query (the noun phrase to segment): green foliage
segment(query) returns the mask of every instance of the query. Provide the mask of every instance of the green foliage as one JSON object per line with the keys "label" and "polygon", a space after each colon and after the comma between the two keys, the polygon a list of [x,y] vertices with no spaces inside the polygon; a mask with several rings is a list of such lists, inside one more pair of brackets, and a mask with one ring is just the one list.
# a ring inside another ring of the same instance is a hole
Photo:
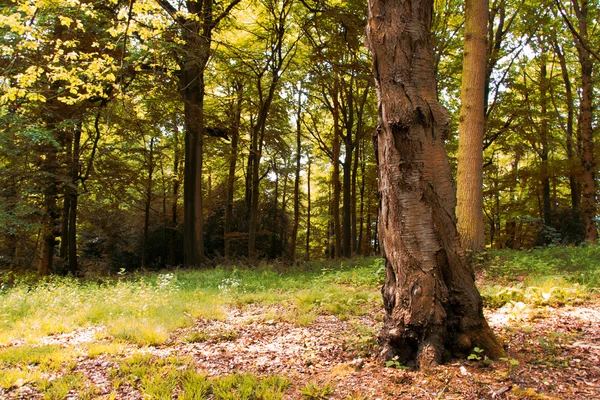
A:
{"label": "green foliage", "polygon": [[478,347],[474,347],[473,352],[467,358],[468,360],[479,361],[483,359],[482,355],[484,351],[484,350]]}
{"label": "green foliage", "polygon": [[408,367],[401,364],[398,356],[394,356],[391,360],[386,361],[385,365],[387,368],[391,368],[404,370],[408,369]]}

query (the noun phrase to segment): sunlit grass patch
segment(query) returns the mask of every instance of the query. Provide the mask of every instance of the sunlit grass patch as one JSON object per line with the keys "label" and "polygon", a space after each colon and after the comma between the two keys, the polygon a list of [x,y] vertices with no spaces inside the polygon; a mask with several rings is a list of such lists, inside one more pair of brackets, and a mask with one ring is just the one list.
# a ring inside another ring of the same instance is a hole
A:
{"label": "sunlit grass patch", "polygon": [[194,366],[189,359],[173,357],[161,358],[147,354],[139,353],[129,358],[111,372],[117,386],[126,382],[140,391],[144,397],[156,399],[171,399],[174,393],[181,399],[223,399],[282,399],[289,384],[289,379],[277,375],[265,377],[261,377],[251,374],[236,374],[213,378],[209,378],[204,374],[195,370]]}
{"label": "sunlit grass patch", "polygon": [[5,368],[0,367],[0,388],[7,389],[14,387],[19,387],[24,385],[28,383],[35,382],[41,379],[41,373],[37,370],[33,370],[27,367]]}
{"label": "sunlit grass patch", "polygon": [[42,379],[38,381],[36,385],[43,395],[43,399],[48,400],[64,400],[71,391],[77,392],[79,395],[78,397],[82,399],[90,399],[96,394],[96,390],[89,380],[81,373],[70,373],[54,379]]}
{"label": "sunlit grass patch", "polygon": [[511,285],[488,285],[481,288],[481,293],[485,304],[489,307],[496,308],[504,306],[506,304],[520,302],[532,305],[550,305],[555,306],[569,304],[577,304],[590,298],[590,292],[586,287],[579,284],[570,282],[564,278],[556,277],[533,277]]}
{"label": "sunlit grass patch", "polygon": [[590,288],[600,288],[600,246],[589,245],[574,247],[554,247],[538,248],[527,250],[490,250],[478,256],[476,266],[484,271],[487,276],[494,280],[501,279],[507,281],[534,276],[563,276],[567,281],[584,285]]}
{"label": "sunlit grass patch", "polygon": [[119,341],[112,341],[108,342],[97,342],[86,344],[84,350],[89,358],[95,358],[104,355],[119,355],[124,353],[127,348],[125,344]]}
{"label": "sunlit grass patch", "polygon": [[236,399],[271,399],[273,400],[282,399],[290,383],[288,379],[277,375],[261,378],[251,374],[235,374],[212,380],[212,392],[215,399],[223,400]]}
{"label": "sunlit grass patch", "polygon": [[300,391],[303,397],[308,400],[319,400],[326,399],[333,393],[334,387],[331,382],[308,382]]}
{"label": "sunlit grass patch", "polygon": [[41,371],[56,371],[65,368],[70,369],[75,365],[77,356],[81,354],[78,350],[70,347],[63,347],[56,345],[47,345],[45,346],[13,346],[0,349],[0,367],[14,367],[39,366]]}
{"label": "sunlit grass patch", "polygon": [[192,326],[195,319],[225,320],[230,307],[244,307],[253,304],[267,307],[274,304],[284,304],[284,315],[278,315],[278,320],[286,320],[303,325],[310,323],[318,314],[331,314],[343,319],[364,313],[367,306],[380,306],[377,286],[382,278],[380,259],[359,259],[340,262],[318,262],[284,272],[281,266],[276,267],[265,264],[253,270],[233,267],[207,270],[182,270],[159,274],[136,274],[102,282],[53,277],[39,282],[15,280],[11,287],[0,290],[0,345],[24,339],[29,343],[34,343],[44,336],[70,332],[78,328],[96,325],[107,326],[105,335],[143,345],[166,343],[173,331]]}

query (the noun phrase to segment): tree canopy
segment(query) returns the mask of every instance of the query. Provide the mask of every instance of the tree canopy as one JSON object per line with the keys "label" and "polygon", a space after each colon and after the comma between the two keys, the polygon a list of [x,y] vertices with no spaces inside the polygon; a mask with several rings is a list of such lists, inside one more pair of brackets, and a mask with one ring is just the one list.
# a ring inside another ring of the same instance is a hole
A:
{"label": "tree canopy", "polygon": [[[0,264],[16,268],[37,268],[41,274],[162,267],[179,265],[204,266],[235,258],[303,260],[379,253],[376,159],[371,140],[377,129],[377,108],[370,53],[365,49],[366,2],[355,0],[280,1],[266,0],[217,1],[139,0],[95,2],[84,0],[10,0],[0,11]],[[496,0],[490,2],[485,77],[485,129],[483,141],[483,204],[486,246],[499,249],[596,241],[596,146],[598,119],[595,96],[600,47],[597,34],[598,1]],[[445,146],[451,158],[451,171],[456,171],[463,52],[464,3],[456,0],[435,0],[433,23],[434,63],[440,103],[450,111],[449,130]]]}

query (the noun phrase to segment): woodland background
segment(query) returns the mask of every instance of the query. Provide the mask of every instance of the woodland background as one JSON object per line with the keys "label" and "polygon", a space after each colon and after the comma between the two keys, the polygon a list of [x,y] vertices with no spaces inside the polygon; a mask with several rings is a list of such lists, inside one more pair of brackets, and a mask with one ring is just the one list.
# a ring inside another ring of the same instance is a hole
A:
{"label": "woodland background", "polygon": [[[8,1],[0,13],[0,264],[20,269],[38,268],[40,274],[91,271],[106,273],[140,268],[159,269],[169,266],[218,264],[230,259],[271,259],[302,260],[378,254],[377,223],[377,171],[371,138],[377,130],[376,99],[369,54],[363,45],[367,3],[357,0],[320,2],[259,0],[212,4],[209,10],[199,1]],[[486,79],[484,157],[483,184],[485,234],[487,247],[520,249],[538,246],[575,244],[597,240],[595,194],[597,114],[594,101],[598,56],[597,1],[495,0],[490,5]],[[440,100],[453,116],[447,150],[456,169],[457,133],[461,79],[464,16],[463,1],[437,0],[434,38]],[[184,191],[193,181],[195,195],[186,201]],[[594,185],[583,185],[584,177],[592,174]],[[586,229],[585,221],[593,221],[593,229]],[[183,254],[196,254],[186,262]]]}

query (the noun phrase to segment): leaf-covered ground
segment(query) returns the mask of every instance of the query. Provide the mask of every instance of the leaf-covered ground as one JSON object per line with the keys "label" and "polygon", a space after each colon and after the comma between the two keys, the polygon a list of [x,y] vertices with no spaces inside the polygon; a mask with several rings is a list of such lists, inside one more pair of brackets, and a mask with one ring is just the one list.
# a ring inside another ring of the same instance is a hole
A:
{"label": "leaf-covered ground", "polygon": [[[232,301],[223,301],[218,312],[194,316],[184,326],[170,330],[155,344],[144,343],[127,333],[120,335],[107,323],[86,324],[62,333],[37,336],[35,340],[14,338],[0,346],[0,398],[7,399],[204,399],[553,399],[600,399],[600,295],[565,283],[530,285],[522,280],[494,289],[498,277],[480,276],[480,285],[487,289],[486,301],[496,307],[485,309],[492,328],[506,341],[509,357],[505,360],[490,362],[484,359],[455,360],[432,371],[423,372],[385,366],[371,356],[376,353],[375,336],[382,319],[376,285],[369,280],[372,296],[363,296],[348,282],[365,283],[366,271],[377,272],[378,266],[374,265],[359,273],[313,276],[318,282],[327,281],[334,291],[328,295],[309,297],[305,289],[317,281],[292,290],[282,298],[267,300],[263,297],[241,300],[239,292]],[[347,304],[335,303],[330,295],[342,293],[344,288],[351,294],[341,298]],[[231,295],[231,278],[222,278],[221,291]],[[320,293],[326,293],[324,287],[312,288]]]}

